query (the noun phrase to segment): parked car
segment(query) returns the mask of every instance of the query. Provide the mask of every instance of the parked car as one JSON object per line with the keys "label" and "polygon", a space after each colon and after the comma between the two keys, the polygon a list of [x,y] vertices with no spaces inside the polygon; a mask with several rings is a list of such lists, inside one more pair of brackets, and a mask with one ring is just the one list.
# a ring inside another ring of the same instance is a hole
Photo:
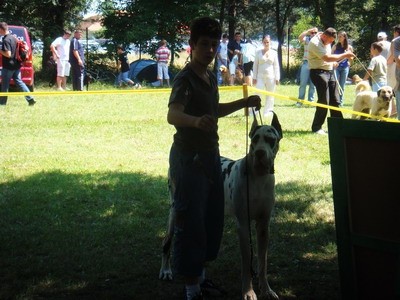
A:
{"label": "parked car", "polygon": [[42,55],[43,53],[44,44],[43,43],[41,40],[36,40],[32,42],[32,48],[33,54],[37,54]]}
{"label": "parked car", "polygon": [[[21,70],[21,78],[23,82],[27,85],[30,91],[34,91],[34,73],[33,62],[32,51],[30,51],[29,56],[26,61],[22,63]],[[8,25],[8,28],[11,34],[16,35],[17,39],[25,41],[29,48],[32,49],[32,46],[28,30],[25,26],[20,26]],[[2,79],[1,75],[2,67],[2,59],[0,59],[0,83]],[[10,85],[11,87],[15,85],[14,81],[11,79]],[[2,42],[3,36],[0,36],[0,47],[2,46]]]}

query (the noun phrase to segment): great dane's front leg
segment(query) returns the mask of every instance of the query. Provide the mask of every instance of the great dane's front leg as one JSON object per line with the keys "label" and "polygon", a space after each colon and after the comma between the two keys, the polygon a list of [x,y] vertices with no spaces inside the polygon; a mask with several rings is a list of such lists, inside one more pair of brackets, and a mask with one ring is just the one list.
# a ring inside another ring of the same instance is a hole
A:
{"label": "great dane's front leg", "polygon": [[238,222],[238,232],[241,254],[241,261],[242,283],[242,300],[257,300],[256,292],[255,294],[252,283],[251,264],[251,251],[249,241],[249,231],[247,222],[241,222],[243,223]]}
{"label": "great dane's front leg", "polygon": [[261,296],[267,299],[279,299],[276,293],[270,288],[267,277],[267,263],[268,255],[269,231],[269,220],[270,216],[257,221],[256,224],[258,252],[257,251],[258,257],[258,265],[259,283],[259,287],[261,292]]}
{"label": "great dane's front leg", "polygon": [[166,280],[172,280],[173,278],[170,261],[171,250],[174,232],[175,216],[174,210],[171,206],[170,210],[166,235],[163,241],[162,250],[162,259],[161,266],[159,274],[159,279]]}

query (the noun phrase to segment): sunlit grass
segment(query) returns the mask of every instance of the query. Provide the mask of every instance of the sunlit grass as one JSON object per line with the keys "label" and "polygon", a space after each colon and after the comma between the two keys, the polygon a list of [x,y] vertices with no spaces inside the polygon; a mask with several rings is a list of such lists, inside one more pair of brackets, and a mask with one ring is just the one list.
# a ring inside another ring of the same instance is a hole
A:
{"label": "sunlit grass", "polygon": [[[10,97],[8,105],[0,108],[0,299],[29,299],[66,297],[72,299],[104,298],[111,299],[178,299],[181,294],[181,282],[166,283],[157,281],[162,237],[165,232],[168,211],[167,180],[168,156],[174,130],[166,121],[168,93],[141,94],[133,92],[129,95],[53,96],[39,96],[35,107],[28,107],[23,97]],[[284,299],[335,299],[339,297],[328,142],[327,136],[318,136],[309,132],[315,108],[311,107],[295,108],[294,102],[276,99],[275,110],[282,124],[284,137],[276,161],[277,202],[271,227],[270,260],[269,269],[272,287]],[[233,300],[240,294],[240,259],[234,221],[227,217],[224,237],[219,259],[210,266],[210,275],[228,289]],[[219,121],[221,155],[237,159],[246,154],[246,117],[240,111]],[[298,86],[280,85],[276,93],[297,97]],[[221,91],[221,102],[241,98],[241,91]],[[349,85],[346,89],[347,105],[351,105],[354,87]]]}

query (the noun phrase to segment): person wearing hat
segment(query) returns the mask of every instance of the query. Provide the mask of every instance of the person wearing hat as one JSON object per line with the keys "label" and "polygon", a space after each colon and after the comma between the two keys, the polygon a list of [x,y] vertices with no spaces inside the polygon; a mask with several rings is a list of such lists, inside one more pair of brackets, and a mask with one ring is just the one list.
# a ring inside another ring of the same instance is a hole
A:
{"label": "person wearing hat", "polygon": [[[339,107],[340,103],[338,85],[333,70],[334,66],[338,65],[338,61],[345,59],[353,59],[355,56],[350,50],[340,54],[332,54],[331,45],[335,40],[337,36],[337,31],[333,28],[329,27],[323,32],[316,35],[310,40],[308,48],[308,60],[310,71],[310,77],[316,88],[318,97],[318,103],[321,104]],[[323,135],[327,133],[322,128],[323,125],[327,116],[327,109],[317,106],[311,128],[314,133]],[[343,117],[341,111],[334,110],[330,110],[331,117]]]}
{"label": "person wearing hat", "polygon": [[57,38],[51,43],[50,48],[52,52],[54,61],[56,61],[57,65],[57,79],[56,81],[58,90],[63,91],[66,89],[66,82],[70,72],[69,53],[70,55],[70,41],[69,39],[71,35],[71,31],[67,30],[64,30],[63,36]]}
{"label": "person wearing hat", "polygon": [[377,40],[382,46],[382,51],[381,55],[387,59],[387,84],[393,88],[395,87],[396,83],[395,75],[396,69],[394,62],[393,64],[393,59],[390,59],[390,48],[391,44],[392,43],[387,40],[387,34],[384,32],[379,32],[377,35]]}
{"label": "person wearing hat", "polygon": [[387,41],[387,34],[384,32],[379,32],[377,35],[377,41],[381,43],[383,49],[381,55],[385,57],[387,59],[389,55],[391,42]]}

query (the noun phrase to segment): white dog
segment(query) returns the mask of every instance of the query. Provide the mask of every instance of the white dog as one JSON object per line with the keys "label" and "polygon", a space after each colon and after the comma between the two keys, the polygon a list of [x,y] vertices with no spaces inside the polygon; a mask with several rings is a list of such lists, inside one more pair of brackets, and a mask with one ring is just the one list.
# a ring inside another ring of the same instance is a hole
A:
{"label": "white dog", "polygon": [[[353,105],[353,111],[361,112],[375,116],[384,117],[390,117],[392,109],[392,102],[394,98],[394,94],[393,89],[389,86],[384,86],[379,89],[378,92],[372,92],[369,83],[366,81],[362,81],[356,85],[356,98]],[[353,114],[351,118],[355,119],[359,116]],[[363,116],[360,116],[359,119],[367,119]]]}
{"label": "white dog", "polygon": [[251,143],[248,155],[243,158],[236,161],[225,158],[221,158],[223,176],[224,178],[224,188],[226,211],[236,218],[237,227],[241,253],[242,275],[242,299],[251,300],[256,300],[257,296],[253,289],[251,269],[251,251],[249,243],[249,228],[252,220],[256,222],[257,241],[258,263],[259,288],[261,292],[261,296],[270,299],[279,299],[277,295],[270,287],[267,278],[267,253],[269,238],[269,225],[275,201],[275,189],[274,160],[279,148],[279,142],[282,137],[282,128],[276,115],[274,114],[271,126],[266,125],[262,126],[258,126],[255,117],[250,134]]}

